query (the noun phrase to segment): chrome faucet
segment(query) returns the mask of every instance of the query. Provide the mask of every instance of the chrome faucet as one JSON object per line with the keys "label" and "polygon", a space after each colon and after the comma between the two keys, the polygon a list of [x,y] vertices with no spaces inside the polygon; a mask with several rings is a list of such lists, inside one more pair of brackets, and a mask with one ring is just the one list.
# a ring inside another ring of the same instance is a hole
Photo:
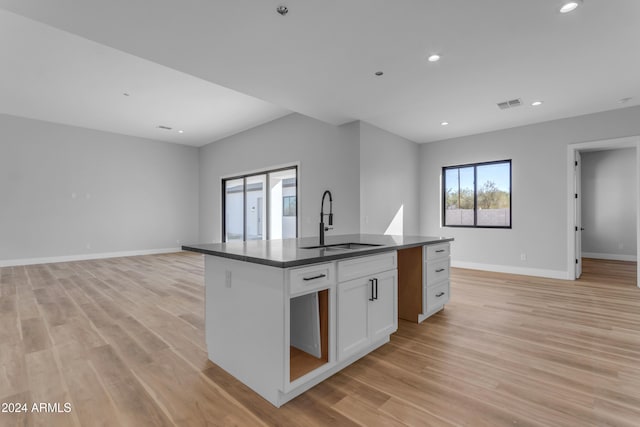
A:
{"label": "chrome faucet", "polygon": [[[324,220],[324,216],[328,215],[328,224],[329,226],[333,225],[332,200],[332,196],[330,191],[326,190],[323,194],[322,198],[321,207],[320,219],[319,230],[319,245],[324,245],[325,241],[324,236],[325,232],[333,228],[325,227]],[[324,214],[324,202],[327,195],[329,196],[330,210],[328,214]]]}

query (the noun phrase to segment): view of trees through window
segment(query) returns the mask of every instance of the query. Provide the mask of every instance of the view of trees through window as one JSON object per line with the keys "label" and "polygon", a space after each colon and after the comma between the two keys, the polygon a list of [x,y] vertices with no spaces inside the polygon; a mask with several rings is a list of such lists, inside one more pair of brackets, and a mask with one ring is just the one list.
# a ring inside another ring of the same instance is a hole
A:
{"label": "view of trees through window", "polygon": [[443,168],[443,226],[449,226],[511,228],[511,160],[449,167]]}

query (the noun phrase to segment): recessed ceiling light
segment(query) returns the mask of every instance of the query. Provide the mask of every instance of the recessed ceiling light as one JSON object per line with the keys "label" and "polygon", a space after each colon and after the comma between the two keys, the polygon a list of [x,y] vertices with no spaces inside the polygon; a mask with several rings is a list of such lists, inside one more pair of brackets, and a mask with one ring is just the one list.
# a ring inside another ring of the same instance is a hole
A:
{"label": "recessed ceiling light", "polygon": [[374,73],[376,74],[374,75],[378,76],[382,76],[384,73],[382,71],[378,71]]}
{"label": "recessed ceiling light", "polygon": [[543,104],[543,101],[535,101],[530,104],[535,107],[535,106],[539,106]]}
{"label": "recessed ceiling light", "polygon": [[574,11],[582,2],[582,0],[572,0],[568,1],[563,1],[563,2],[559,10],[561,14],[562,13],[568,13]]}
{"label": "recessed ceiling light", "polygon": [[182,134],[183,132],[184,134],[184,130],[178,130],[178,133]]}
{"label": "recessed ceiling light", "polygon": [[442,125],[440,126],[445,126],[449,125],[449,122],[445,121],[444,121],[440,123]]}
{"label": "recessed ceiling light", "polygon": [[428,59],[429,62],[436,62],[440,60],[441,59],[440,55],[436,54],[433,54],[429,56]]}

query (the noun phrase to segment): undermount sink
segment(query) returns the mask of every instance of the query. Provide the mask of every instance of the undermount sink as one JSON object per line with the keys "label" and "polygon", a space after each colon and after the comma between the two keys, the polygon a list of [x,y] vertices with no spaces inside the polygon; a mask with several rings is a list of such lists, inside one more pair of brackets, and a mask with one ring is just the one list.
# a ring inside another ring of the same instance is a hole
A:
{"label": "undermount sink", "polygon": [[377,244],[361,243],[349,242],[351,243],[347,243],[324,245],[318,245],[314,246],[300,247],[300,249],[316,249],[337,250],[350,250],[363,249],[371,247],[382,246],[381,244]]}

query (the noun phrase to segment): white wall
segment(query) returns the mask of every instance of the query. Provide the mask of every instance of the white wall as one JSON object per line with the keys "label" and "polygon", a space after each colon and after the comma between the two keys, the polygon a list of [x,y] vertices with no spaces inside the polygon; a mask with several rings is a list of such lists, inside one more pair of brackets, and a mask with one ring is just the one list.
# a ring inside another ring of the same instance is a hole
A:
{"label": "white wall", "polygon": [[299,193],[300,237],[317,236],[322,193],[328,189],[333,194],[334,229],[327,234],[357,233],[359,229],[359,123],[352,123],[337,127],[297,114],[292,114],[285,117],[204,146],[200,150],[200,242],[221,242],[221,178],[229,175],[265,169],[277,166],[299,162]]}
{"label": "white wall", "polygon": [[[419,234],[420,227],[419,220],[420,195],[419,188],[419,145],[413,142],[363,122],[360,122],[360,232],[384,234],[402,207],[401,226],[402,234],[409,235]],[[399,228],[392,226],[390,231],[394,231]]]}
{"label": "white wall", "polygon": [[184,146],[4,115],[0,115],[0,127],[3,133],[0,145],[0,261],[33,259],[161,249],[179,247],[178,240],[184,242],[197,240],[198,202],[198,148]]}
{"label": "white wall", "polygon": [[582,224],[585,229],[582,234],[582,244],[583,256],[588,257],[627,260],[635,260],[637,252],[636,241],[636,203],[637,199],[636,170],[636,148],[631,148],[588,152],[582,152]]}
{"label": "white wall", "polygon": [[[453,264],[461,266],[565,278],[567,266],[567,145],[571,143],[640,135],[640,106],[616,110],[464,137],[420,145],[421,187],[421,234],[450,236],[456,239],[452,248]],[[478,229],[440,228],[441,203],[440,184],[441,168],[444,166],[504,159],[513,159],[512,189],[513,229]],[[526,254],[526,261],[520,261],[521,252]]]}

